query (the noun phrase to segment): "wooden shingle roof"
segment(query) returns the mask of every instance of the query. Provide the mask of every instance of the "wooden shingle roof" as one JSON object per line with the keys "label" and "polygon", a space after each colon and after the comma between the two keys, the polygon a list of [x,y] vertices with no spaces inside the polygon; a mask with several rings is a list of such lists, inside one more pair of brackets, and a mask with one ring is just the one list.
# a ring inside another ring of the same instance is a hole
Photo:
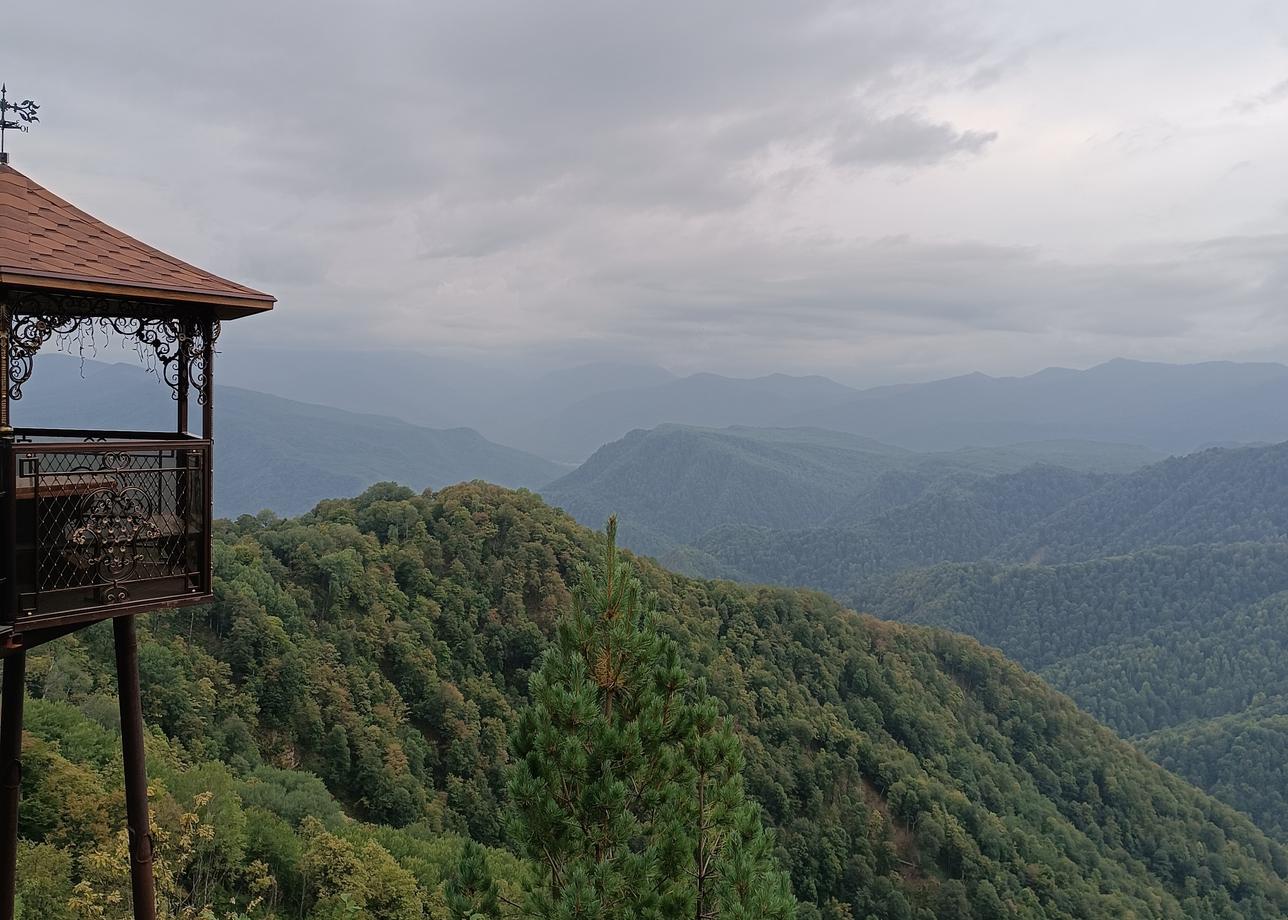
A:
{"label": "wooden shingle roof", "polygon": [[64,201],[10,166],[0,164],[0,287],[15,286],[59,292],[117,296],[212,308],[219,319],[230,319],[271,309],[275,298],[205,271],[166,254],[115,229]]}

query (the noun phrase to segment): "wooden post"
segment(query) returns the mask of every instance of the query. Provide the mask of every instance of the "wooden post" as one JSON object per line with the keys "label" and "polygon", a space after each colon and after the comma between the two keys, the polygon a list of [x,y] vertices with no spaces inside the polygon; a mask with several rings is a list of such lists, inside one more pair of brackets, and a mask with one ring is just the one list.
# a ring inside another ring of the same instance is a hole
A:
{"label": "wooden post", "polygon": [[[26,660],[24,650],[17,648],[4,660],[2,685],[0,689],[0,920],[13,920],[15,915],[18,814],[20,800],[23,711]],[[15,490],[17,457],[12,449],[14,436],[9,417],[10,313],[0,292],[0,453],[0,535],[2,544],[0,613],[11,622],[17,617],[19,595],[15,570],[16,516]]]}
{"label": "wooden post", "polygon": [[215,340],[219,326],[212,314],[203,323],[203,370],[200,399],[203,411],[202,422],[202,438],[211,442],[205,458],[202,500],[206,510],[203,515],[203,526],[202,549],[204,556],[202,568],[207,577],[204,589],[208,592],[212,590],[211,577],[213,562],[213,499],[214,479],[213,470],[214,454],[213,437],[214,415],[214,374]]}
{"label": "wooden post", "polygon": [[136,630],[134,616],[128,615],[114,618],[113,623],[122,737],[133,910],[135,920],[156,920],[152,843],[150,831],[140,686],[139,679]]}
{"label": "wooden post", "polygon": [[17,839],[21,776],[21,755],[25,667],[25,651],[17,650],[4,659],[3,684],[0,690],[0,920],[13,920],[15,912]]}
{"label": "wooden post", "polygon": [[0,437],[12,437],[12,428],[10,418],[9,374],[10,358],[11,316],[5,294],[0,291]]}
{"label": "wooden post", "polygon": [[189,425],[189,407],[191,346],[194,329],[191,321],[179,320],[180,346],[176,359],[177,365],[177,410],[176,429],[178,434],[182,435],[187,433]]}
{"label": "wooden post", "polygon": [[[189,452],[181,449],[175,452],[175,493],[176,511],[182,522],[183,540],[173,548],[172,564],[183,564],[185,572],[192,570],[191,509],[190,505],[192,485]],[[176,359],[177,384],[175,394],[177,402],[176,431],[181,438],[187,437],[189,428],[190,406],[190,391],[192,352],[196,328],[194,322],[184,319],[178,321],[179,339],[180,345]],[[191,585],[193,590],[205,591],[204,584]]]}

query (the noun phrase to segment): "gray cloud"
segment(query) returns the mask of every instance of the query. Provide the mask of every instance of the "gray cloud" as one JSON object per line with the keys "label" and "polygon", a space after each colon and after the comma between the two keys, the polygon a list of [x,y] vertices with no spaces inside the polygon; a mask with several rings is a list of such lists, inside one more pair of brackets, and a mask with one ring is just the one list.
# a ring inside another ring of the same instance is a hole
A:
{"label": "gray cloud", "polygon": [[1262,92],[1244,98],[1236,102],[1234,106],[1235,110],[1242,113],[1252,113],[1269,106],[1275,105],[1288,100],[1288,78],[1284,78]]}
{"label": "gray cloud", "polygon": [[932,121],[914,112],[907,112],[884,118],[870,118],[849,126],[836,138],[832,152],[833,161],[839,164],[866,167],[889,165],[906,166],[922,166],[935,164],[958,154],[975,154],[981,152],[998,137],[996,131],[959,130],[949,123]]}
{"label": "gray cloud", "polygon": [[[145,0],[122,7],[81,1],[9,10],[8,31],[25,37],[6,57],[10,86],[45,103],[43,124],[15,148],[15,164],[79,204],[182,256],[275,292],[283,304],[274,316],[228,335],[462,350],[589,352],[602,348],[679,366],[745,371],[863,366],[899,372],[1030,369],[1037,363],[1111,357],[1235,357],[1288,346],[1281,314],[1288,212],[1264,201],[1288,138],[1263,112],[1281,98],[1275,31],[1240,0],[1215,24],[1124,16],[1113,31],[1098,31],[1068,5],[966,0],[725,0],[680,4],[576,2],[230,2],[198,5]],[[1222,29],[1243,49],[1240,71],[1204,54]],[[1254,342],[1237,327],[1254,316],[1268,332]]]}

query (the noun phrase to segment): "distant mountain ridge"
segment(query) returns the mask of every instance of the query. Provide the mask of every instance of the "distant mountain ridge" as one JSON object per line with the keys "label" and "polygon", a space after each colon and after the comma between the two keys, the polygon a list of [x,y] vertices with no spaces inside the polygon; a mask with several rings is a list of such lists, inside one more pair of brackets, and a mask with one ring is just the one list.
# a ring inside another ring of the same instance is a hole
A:
{"label": "distant mountain ridge", "polygon": [[1149,546],[1288,539],[1288,443],[1256,447],[1216,448],[1169,459],[1130,474],[1069,505],[1008,543],[1001,551],[1008,558],[1027,559],[1039,554],[1049,561],[1080,559],[1131,551]]}
{"label": "distant mountain ridge", "polygon": [[711,529],[693,544],[708,559],[751,580],[814,587],[852,600],[866,579],[902,568],[985,559],[1019,562],[1075,561],[1169,545],[1288,540],[1288,444],[1213,450],[1162,461],[1128,474],[1094,476],[1048,466],[989,477],[919,478],[899,490],[883,480],[888,505],[834,518],[824,526],[792,530],[730,525]]}
{"label": "distant mountain ridge", "polygon": [[662,425],[774,427],[795,425],[802,412],[845,400],[859,392],[825,377],[794,377],[778,373],[744,380],[708,373],[699,373],[645,388],[619,389],[593,394],[535,421],[526,432],[516,434],[513,440],[543,455],[572,459],[584,458],[606,443],[619,439],[630,430],[651,428]]}
{"label": "distant mountain ridge", "polygon": [[[216,386],[218,413],[215,462],[215,511],[222,517],[269,510],[285,515],[307,512],[321,500],[354,493],[378,481],[394,479],[422,490],[478,478],[515,487],[536,488],[566,470],[534,455],[488,441],[471,428],[428,429],[385,416],[355,413],[232,387]],[[80,360],[56,354],[39,357],[35,374],[13,411],[17,424],[62,427],[119,427],[167,430],[174,424],[174,406],[169,389],[140,367]]]}
{"label": "distant mountain ridge", "polygon": [[1034,464],[1068,463],[1075,471],[1130,470],[1160,458],[1156,452],[1132,446],[1063,441],[920,453],[857,435],[811,428],[755,428],[740,426],[718,429],[669,424],[634,432],[601,448],[581,467],[542,489],[542,495],[584,523],[619,515],[624,541],[639,551],[663,555],[686,543],[693,544],[714,528],[736,526],[791,530],[818,526],[845,527],[914,499],[956,475],[960,487],[997,472],[1016,473]]}
{"label": "distant mountain ridge", "polygon": [[659,366],[605,361],[544,373],[526,372],[496,358],[459,359],[396,351],[317,350],[245,348],[221,356],[223,381],[269,393],[359,411],[374,409],[422,426],[475,428],[489,438],[564,463],[581,463],[600,447],[633,431],[670,423],[704,427],[813,427],[857,434],[909,449],[940,451],[1032,441],[1071,440],[1139,444],[1164,454],[1192,451],[1208,445],[1282,441],[1288,437],[1288,421],[1281,409],[1288,397],[1288,365],[1221,362],[1175,365],[1117,359],[1083,370],[1051,368],[1024,376],[996,378],[980,372],[936,381],[855,388],[825,377],[772,374],[744,379],[703,372],[680,377]]}
{"label": "distant mountain ridge", "polygon": [[1190,451],[1206,443],[1288,439],[1288,420],[1279,409],[1288,397],[1288,367],[1278,364],[1241,364],[1226,362],[1174,365],[1118,359],[1081,371],[1054,367],[1025,377],[998,378],[977,374],[906,387],[874,388],[843,404],[803,415],[800,422],[841,431],[857,431],[897,445],[926,450],[945,449],[966,444],[994,445],[1008,442],[1068,438],[1135,443],[1166,452]]}
{"label": "distant mountain ridge", "polygon": [[662,557],[671,565],[704,575],[818,588],[881,617],[964,632],[1012,656],[1171,768],[1252,816],[1268,832],[1288,841],[1288,770],[1280,754],[1288,748],[1288,566],[1288,446],[1287,442],[1258,447],[1216,448],[1165,460],[1126,474],[1086,474],[1046,465],[993,476],[927,476],[919,471],[885,474],[876,489],[885,503],[858,501],[823,527],[787,530],[742,525],[719,527]]}

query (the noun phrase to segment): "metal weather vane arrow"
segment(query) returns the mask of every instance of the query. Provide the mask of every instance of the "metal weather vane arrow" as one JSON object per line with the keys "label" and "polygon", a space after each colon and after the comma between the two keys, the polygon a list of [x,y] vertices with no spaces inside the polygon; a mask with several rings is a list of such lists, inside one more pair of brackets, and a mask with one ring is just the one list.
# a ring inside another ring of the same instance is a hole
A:
{"label": "metal weather vane arrow", "polygon": [[8,156],[5,147],[5,131],[12,130],[28,132],[30,123],[39,123],[38,112],[40,106],[29,98],[19,102],[10,102],[7,98],[7,86],[0,83],[0,164],[8,163]]}

